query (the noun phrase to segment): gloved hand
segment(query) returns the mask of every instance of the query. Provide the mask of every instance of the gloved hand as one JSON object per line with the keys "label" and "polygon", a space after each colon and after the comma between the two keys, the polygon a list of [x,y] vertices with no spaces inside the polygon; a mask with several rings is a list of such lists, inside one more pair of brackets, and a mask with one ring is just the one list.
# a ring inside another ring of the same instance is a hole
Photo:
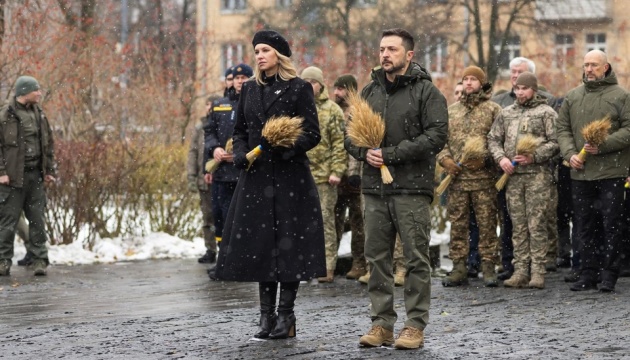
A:
{"label": "gloved hand", "polygon": [[274,150],[274,148],[264,136],[262,136],[260,141],[260,145],[261,145],[263,151],[267,151],[270,152]]}
{"label": "gloved hand", "polygon": [[358,175],[351,175],[353,176],[349,176],[347,180],[349,186],[353,187],[354,188],[360,188],[361,184],[361,177]]}
{"label": "gloved hand", "polygon": [[468,169],[474,171],[482,169],[485,167],[485,162],[484,158],[477,158],[475,159],[471,159],[466,161],[462,163],[463,166]]}
{"label": "gloved hand", "polygon": [[189,178],[188,181],[188,190],[191,192],[196,193],[199,191],[196,179],[193,179]]}
{"label": "gloved hand", "polygon": [[238,169],[242,170],[246,170],[249,165],[249,163],[246,157],[246,153],[235,153],[233,159],[234,166]]}
{"label": "gloved hand", "polygon": [[456,176],[461,172],[461,169],[453,159],[449,157],[444,157],[446,158],[443,158],[440,164],[445,170],[449,175]]}

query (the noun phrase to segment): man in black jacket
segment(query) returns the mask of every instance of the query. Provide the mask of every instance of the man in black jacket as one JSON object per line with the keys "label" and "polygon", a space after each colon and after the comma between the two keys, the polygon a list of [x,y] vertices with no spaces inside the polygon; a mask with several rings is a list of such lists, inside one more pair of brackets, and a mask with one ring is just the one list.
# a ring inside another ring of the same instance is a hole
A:
{"label": "man in black jacket", "polygon": [[[430,218],[430,206],[433,196],[433,181],[436,155],[444,147],[448,130],[448,119],[446,99],[432,83],[429,74],[418,64],[412,62],[414,43],[413,36],[401,28],[383,31],[380,47],[380,66],[372,71],[372,80],[362,91],[361,95],[384,120],[387,129],[380,149],[356,148],[347,137],[344,145],[352,156],[364,163],[363,167],[362,188],[365,200],[365,215],[366,233],[365,256],[371,268],[368,290],[371,302],[372,329],[360,339],[360,345],[369,346],[393,345],[399,349],[414,349],[424,346],[424,329],[427,325],[430,296],[431,269],[429,260]],[[394,282],[392,271],[392,254],[397,232],[401,237],[407,268],[404,293],[407,318],[405,324],[394,344],[393,331],[397,316],[393,306]],[[383,164],[388,167],[394,180],[387,185],[382,182],[380,168]]]}
{"label": "man in black jacket", "polygon": [[[233,91],[228,92],[228,96],[218,100],[213,105],[213,109],[204,127],[205,153],[207,158],[211,157],[221,165],[211,174],[207,173],[204,177],[207,183],[212,183],[212,210],[215,223],[215,235],[217,243],[221,241],[225,221],[235,189],[238,180],[239,170],[233,166],[233,154],[225,149],[228,141],[232,136],[236,117],[236,111],[243,83],[249,79],[253,74],[252,68],[245,64],[240,64],[231,68],[233,77]],[[212,278],[213,272],[209,270],[209,274]]]}

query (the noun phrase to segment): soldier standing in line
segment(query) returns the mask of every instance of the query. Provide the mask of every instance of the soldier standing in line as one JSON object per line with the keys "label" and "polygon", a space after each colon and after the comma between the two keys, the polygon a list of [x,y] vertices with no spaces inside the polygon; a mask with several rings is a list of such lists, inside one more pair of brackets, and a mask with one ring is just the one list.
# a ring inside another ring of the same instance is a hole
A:
{"label": "soldier standing in line", "polygon": [[[347,156],[348,160],[348,165],[346,173],[341,179],[341,181],[337,188],[337,201],[335,207],[335,222],[337,238],[337,244],[341,241],[345,224],[346,212],[348,213],[348,218],[351,231],[351,250],[353,261],[351,270],[346,274],[346,278],[351,279],[358,279],[367,273],[366,263],[364,255],[364,247],[365,239],[363,213],[363,208],[361,194],[361,163],[351,156]],[[344,122],[347,123],[349,108],[347,101],[348,92],[356,92],[358,87],[356,78],[350,74],[340,76],[335,82],[333,94],[334,100],[341,108],[344,114]]]}
{"label": "soldier standing in line", "polygon": [[338,249],[338,244],[335,223],[335,216],[334,212],[337,199],[337,188],[347,168],[347,155],[344,149],[344,112],[334,101],[330,100],[321,69],[311,66],[303,70],[300,77],[313,87],[319,123],[321,138],[319,144],[307,152],[310,163],[310,169],[316,184],[321,204],[325,241],[326,268],[327,276],[318,278],[319,282],[328,283],[333,282],[337,259]]}
{"label": "soldier standing in line", "polygon": [[214,231],[214,221],[212,213],[212,198],[210,186],[204,179],[205,158],[204,155],[204,135],[203,126],[212,112],[212,107],[215,97],[209,97],[206,103],[206,116],[201,119],[194,127],[189,148],[187,166],[188,189],[192,192],[199,193],[202,216],[202,230],[206,249],[206,253],[198,259],[198,263],[213,263],[216,261],[217,247]]}
{"label": "soldier standing in line", "polygon": [[453,262],[453,272],[442,281],[443,286],[460,286],[468,283],[466,262],[469,252],[469,206],[473,206],[479,230],[479,241],[478,248],[482,263],[482,270],[485,287],[498,287],[495,269],[497,258],[498,239],[496,233],[497,211],[494,169],[488,152],[487,158],[469,160],[460,166],[455,162],[462,158],[462,151],[465,141],[474,135],[485,138],[502,107],[489,100],[492,93],[492,85],[487,82],[485,73],[479,67],[470,66],[464,69],[462,79],[465,91],[459,102],[449,106],[449,133],[447,145],[437,158],[445,171],[456,177],[449,188],[448,211],[451,224],[451,238],[449,246],[449,255]]}
{"label": "soldier standing in line", "polygon": [[[496,163],[500,165],[504,172],[511,175],[508,181],[506,191],[507,203],[513,225],[514,271],[513,276],[504,282],[505,287],[517,287],[544,288],[545,258],[548,246],[548,233],[546,217],[551,189],[551,175],[548,162],[558,151],[558,146],[554,128],[557,113],[546,103],[547,99],[537,93],[538,88],[536,76],[528,71],[518,75],[515,87],[517,100],[514,104],[503,109],[496,119],[488,136],[488,147]],[[516,154],[517,142],[525,135],[532,135],[541,142],[532,155]],[[529,276],[531,260],[531,282]],[[513,161],[518,164],[513,166]]]}

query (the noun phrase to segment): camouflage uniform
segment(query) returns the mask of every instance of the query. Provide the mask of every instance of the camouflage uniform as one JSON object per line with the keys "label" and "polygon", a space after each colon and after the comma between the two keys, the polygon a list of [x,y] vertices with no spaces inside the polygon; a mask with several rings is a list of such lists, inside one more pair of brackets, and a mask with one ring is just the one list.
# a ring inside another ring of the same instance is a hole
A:
{"label": "camouflage uniform", "polygon": [[[449,250],[449,255],[453,262],[467,259],[469,250],[469,208],[472,203],[479,229],[479,251],[481,260],[493,264],[497,262],[498,240],[496,233],[497,217],[496,192],[494,188],[495,180],[495,171],[490,165],[478,170],[471,170],[464,167],[458,177],[454,179],[449,188],[449,195],[447,208],[451,225],[451,236]],[[479,92],[463,95],[460,101],[449,107],[449,130],[447,146],[438,155],[437,159],[440,163],[447,157],[453,158],[456,162],[461,159],[463,146],[467,139],[473,136],[480,136],[485,138],[491,127],[494,119],[501,110],[500,106],[493,102],[489,101],[492,89],[486,89]]]}
{"label": "camouflage uniform", "polygon": [[[357,187],[353,187],[347,180],[352,176],[362,176],[361,171],[362,163],[346,153],[347,161],[347,169],[346,174],[342,177],[341,182],[337,188],[337,201],[335,205],[335,222],[337,239],[337,243],[340,242],[344,231],[346,210],[348,211],[348,219],[351,231],[351,249],[353,261],[353,266],[356,265],[361,268],[366,268],[366,263],[364,255],[365,238],[363,212],[363,202],[361,194],[360,181]],[[341,106],[344,114],[344,120],[347,122],[349,106]]]}
{"label": "camouflage uniform", "polygon": [[[546,264],[554,269],[556,265],[555,263],[558,252],[558,244],[559,240],[558,227],[558,216],[557,212],[558,206],[558,191],[556,181],[557,177],[555,173],[557,171],[554,167],[551,171],[550,183],[548,185],[550,188],[550,193],[547,216],[547,229],[549,242],[546,257]],[[552,163],[556,163],[552,161]]]}
{"label": "camouflage uniform", "polygon": [[488,135],[489,150],[497,164],[504,158],[513,159],[516,154],[516,144],[522,135],[530,134],[540,139],[541,143],[533,154],[534,163],[526,166],[516,166],[507,184],[506,193],[509,213],[513,222],[514,265],[515,273],[528,277],[528,265],[531,260],[531,274],[545,274],[545,257],[549,243],[547,227],[548,220],[551,177],[548,162],[559,150],[554,126],[557,115],[553,109],[547,105],[543,97],[537,95],[523,105],[516,103],[502,110]]}
{"label": "camouflage uniform", "polygon": [[332,174],[342,179],[347,167],[347,155],[344,149],[344,117],[343,112],[339,106],[329,98],[327,89],[324,85],[316,101],[321,136],[321,140],[317,146],[307,152],[310,163],[310,169],[316,183],[320,199],[324,224],[326,267],[328,271],[334,271],[336,266],[338,246],[336,233],[334,209],[337,199],[337,189],[328,183],[329,178]]}

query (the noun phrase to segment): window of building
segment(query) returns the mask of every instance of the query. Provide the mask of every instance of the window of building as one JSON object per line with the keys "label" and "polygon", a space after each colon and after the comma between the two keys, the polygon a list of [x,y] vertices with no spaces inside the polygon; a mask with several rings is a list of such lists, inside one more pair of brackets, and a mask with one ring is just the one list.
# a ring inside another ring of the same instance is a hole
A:
{"label": "window of building", "polygon": [[221,11],[226,12],[238,11],[242,11],[246,9],[247,4],[247,0],[221,0]]}
{"label": "window of building", "polygon": [[377,5],[377,0],[356,0],[355,5],[357,7],[373,7]]}
{"label": "window of building", "polygon": [[436,76],[438,77],[444,74],[446,70],[447,53],[448,43],[445,37],[437,36],[438,37],[430,36],[426,36],[426,40],[423,51],[424,58],[423,59],[423,64],[427,70],[431,72],[432,76]]}
{"label": "window of building", "polygon": [[497,61],[498,67],[500,71],[505,70],[509,70],[509,64],[512,58],[521,56],[520,49],[521,45],[519,36],[509,36],[506,40],[504,46],[503,52],[501,52],[501,43],[495,44],[495,51],[497,51]]}
{"label": "window of building", "polygon": [[553,66],[566,72],[566,64],[575,64],[575,55],[576,55],[574,43],[574,39],[572,35],[564,34],[560,34],[555,36],[555,55],[553,59]]}
{"label": "window of building", "polygon": [[604,33],[598,33],[596,34],[587,34],[586,37],[586,48],[587,52],[594,50],[600,50],[605,52],[606,50],[606,34]]}
{"label": "window of building", "polygon": [[237,64],[243,62],[244,47],[243,44],[222,44],[221,60],[222,72],[223,73],[230,67]]}
{"label": "window of building", "polygon": [[288,8],[292,6],[293,1],[291,0],[276,0],[276,7],[279,8]]}

